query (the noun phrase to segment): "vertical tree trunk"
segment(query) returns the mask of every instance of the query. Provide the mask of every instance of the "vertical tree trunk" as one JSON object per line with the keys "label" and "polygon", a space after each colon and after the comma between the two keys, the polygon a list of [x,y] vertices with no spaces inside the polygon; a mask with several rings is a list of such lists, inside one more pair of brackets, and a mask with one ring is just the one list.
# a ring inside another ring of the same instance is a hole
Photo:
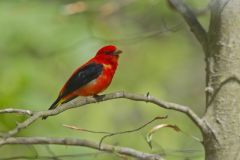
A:
{"label": "vertical tree trunk", "polygon": [[215,0],[211,8],[211,19],[208,37],[209,43],[207,51],[207,70],[206,68],[207,76],[207,87],[209,92],[207,95],[207,110],[203,119],[209,128],[210,132],[204,134],[204,143],[206,160],[240,160],[240,0]]}

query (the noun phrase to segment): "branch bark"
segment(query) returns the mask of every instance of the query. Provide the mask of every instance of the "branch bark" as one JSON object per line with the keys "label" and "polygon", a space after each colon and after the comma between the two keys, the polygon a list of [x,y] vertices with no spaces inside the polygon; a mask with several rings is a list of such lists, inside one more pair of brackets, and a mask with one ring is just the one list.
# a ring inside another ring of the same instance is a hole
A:
{"label": "branch bark", "polygon": [[207,80],[207,87],[212,90],[207,95],[207,109],[203,119],[208,124],[210,132],[203,135],[206,160],[224,160],[228,159],[239,160],[240,156],[239,152],[240,148],[240,131],[239,133],[240,125],[240,87],[239,83],[240,77],[240,38],[239,33],[240,23],[240,12],[239,8],[240,4],[240,0],[213,0],[211,6],[211,19],[208,33],[209,41],[209,51],[207,59]]}
{"label": "branch bark", "polygon": [[6,145],[9,144],[18,144],[33,145],[33,144],[37,145],[52,144],[58,145],[77,146],[81,146],[90,148],[106,152],[113,153],[117,153],[119,154],[128,156],[144,160],[163,160],[160,155],[156,154],[151,154],[142,152],[131,148],[125,147],[115,146],[106,144],[102,144],[100,149],[98,143],[86,140],[79,139],[65,138],[58,138],[38,137],[19,137],[15,138],[11,137],[11,138],[0,140],[0,146]]}
{"label": "branch bark", "polygon": [[194,123],[198,126],[201,131],[203,132],[207,131],[207,127],[200,117],[193,111],[188,107],[186,106],[161,100],[147,94],[147,95],[136,94],[130,93],[118,92],[114,92],[116,93],[105,94],[107,95],[102,95],[97,98],[91,97],[80,97],[60,106],[53,110],[35,112],[34,114],[23,122],[17,124],[16,128],[15,128],[11,130],[7,133],[3,135],[2,136],[2,137],[7,138],[11,137],[18,133],[18,132],[32,124],[34,122],[41,117],[50,116],[56,115],[62,112],[71,108],[74,108],[82,106],[93,103],[105,101],[109,100],[122,98],[136,101],[140,101],[152,103],[160,107],[181,112],[185,114],[191,119],[192,119]]}
{"label": "branch bark", "polygon": [[197,19],[194,13],[187,5],[182,2],[182,0],[168,0],[171,5],[181,14],[189,26],[191,30],[195,36],[202,46],[206,54],[207,47],[208,45],[208,38],[207,33],[203,27]]}
{"label": "branch bark", "polygon": [[7,113],[12,113],[23,114],[31,116],[33,115],[33,112],[30,110],[19,109],[9,108],[5,108],[7,109],[0,110],[0,114]]}

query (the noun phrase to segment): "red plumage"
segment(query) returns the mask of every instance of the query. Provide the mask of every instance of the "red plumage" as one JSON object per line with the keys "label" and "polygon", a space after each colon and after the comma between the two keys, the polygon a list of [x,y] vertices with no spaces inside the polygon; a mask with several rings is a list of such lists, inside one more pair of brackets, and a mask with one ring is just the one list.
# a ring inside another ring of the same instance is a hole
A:
{"label": "red plumage", "polygon": [[[119,55],[122,51],[117,49],[116,47],[112,45],[107,45],[109,46],[102,47],[97,53],[94,57],[74,71],[73,73],[64,85],[61,90],[58,97],[49,109],[53,109],[60,105],[60,104],[65,103],[73,99],[78,96],[91,96],[96,95],[101,92],[105,90],[111,83],[113,77],[118,65],[118,61]],[[44,120],[48,117],[43,117]]]}

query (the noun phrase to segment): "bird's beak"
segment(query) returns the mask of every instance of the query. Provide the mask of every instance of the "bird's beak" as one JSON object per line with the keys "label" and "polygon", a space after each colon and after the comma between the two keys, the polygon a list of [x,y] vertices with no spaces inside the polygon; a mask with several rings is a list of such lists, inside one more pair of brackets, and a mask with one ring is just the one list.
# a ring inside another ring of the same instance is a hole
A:
{"label": "bird's beak", "polygon": [[121,50],[117,50],[115,51],[114,51],[113,55],[118,55],[122,53],[122,51]]}

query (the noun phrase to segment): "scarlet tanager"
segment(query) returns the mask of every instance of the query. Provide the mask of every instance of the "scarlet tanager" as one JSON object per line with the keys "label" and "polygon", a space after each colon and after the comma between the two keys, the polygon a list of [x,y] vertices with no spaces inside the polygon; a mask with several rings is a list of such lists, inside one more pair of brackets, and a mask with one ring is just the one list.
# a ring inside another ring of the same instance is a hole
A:
{"label": "scarlet tanager", "polygon": [[[117,49],[116,46],[112,45],[102,47],[96,54],[95,57],[94,57],[84,64],[75,70],[67,81],[62,88],[57,98],[50,107],[49,110],[51,110],[55,108],[61,104],[65,103],[77,97],[78,96],[97,96],[97,94],[103,91],[109,86],[111,82],[118,65],[118,61],[119,55],[122,51]],[[43,119],[47,119],[47,115],[46,117],[43,117]]]}

